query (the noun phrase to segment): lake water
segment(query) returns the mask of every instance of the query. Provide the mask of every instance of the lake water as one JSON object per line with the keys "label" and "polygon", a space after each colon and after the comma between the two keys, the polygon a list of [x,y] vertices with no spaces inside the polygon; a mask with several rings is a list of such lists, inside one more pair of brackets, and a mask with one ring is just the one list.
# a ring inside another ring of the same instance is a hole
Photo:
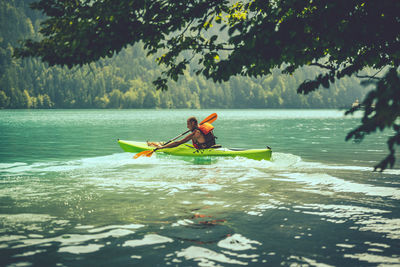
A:
{"label": "lake water", "polygon": [[[369,137],[360,144],[344,141],[347,132],[359,124],[360,116],[343,116],[344,111],[330,110],[1,110],[0,116],[0,266],[7,266],[241,266],[287,266],[291,265],[330,266],[357,266],[400,265],[400,164],[382,173],[372,171],[372,167],[387,154],[386,139],[390,133],[380,133]],[[243,148],[261,148],[271,145],[273,152],[273,161],[258,161],[241,158],[224,158],[200,163],[181,157],[154,155],[149,158],[132,159],[133,153],[124,153],[117,144],[117,139],[166,141],[186,130],[186,118],[195,114],[200,120],[216,111],[219,119],[213,123],[218,143],[226,147]]]}

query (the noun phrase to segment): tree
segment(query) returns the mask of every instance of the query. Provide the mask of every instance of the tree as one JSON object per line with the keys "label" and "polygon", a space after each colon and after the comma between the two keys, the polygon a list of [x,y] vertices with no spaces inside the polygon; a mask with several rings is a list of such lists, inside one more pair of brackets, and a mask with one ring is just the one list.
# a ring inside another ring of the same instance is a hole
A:
{"label": "tree", "polygon": [[22,103],[23,108],[31,108],[32,106],[32,101],[28,91],[26,90],[24,90],[23,93],[23,105]]}
{"label": "tree", "polygon": [[[22,48],[16,50],[15,55],[19,57],[38,56],[51,65],[65,65],[69,67],[86,64],[104,57],[111,57],[129,44],[143,42],[149,54],[160,54],[158,62],[167,68],[154,83],[159,89],[167,90],[167,77],[176,81],[193,60],[197,61],[197,73],[218,82],[227,81],[231,76],[242,75],[255,77],[270,74],[274,68],[285,66],[284,72],[291,74],[303,65],[319,67],[322,72],[313,79],[303,81],[298,88],[298,93],[307,94],[321,87],[327,88],[337,80],[349,75],[359,75],[368,79],[378,79],[375,88],[362,103],[366,107],[365,116],[370,111],[383,120],[384,124],[364,119],[361,126],[349,133],[348,138],[360,140],[376,127],[380,129],[391,128],[396,132],[388,144],[391,152],[400,142],[400,127],[396,120],[400,113],[400,102],[398,98],[386,96],[400,96],[400,91],[393,76],[397,77],[400,58],[400,1],[396,0],[334,0],[254,0],[234,2],[226,0],[177,0],[173,1],[155,0],[148,1],[140,0],[119,1],[115,0],[92,1],[86,0],[79,1],[41,0],[31,6],[42,11],[49,17],[43,24],[41,31],[44,38],[40,41],[26,40]],[[379,71],[373,76],[361,75],[364,68],[374,68]],[[394,164],[394,160],[385,160],[375,168],[383,169]],[[378,72],[386,68],[387,75],[378,77]],[[385,96],[379,93],[386,87]]]}
{"label": "tree", "polygon": [[95,107],[100,108],[104,108],[108,106],[110,101],[107,94],[103,95],[105,96],[99,97],[95,97],[94,101]]}
{"label": "tree", "polygon": [[42,97],[42,107],[48,109],[48,108],[52,108],[54,105],[54,104],[51,100],[49,96],[46,94],[42,95],[39,95],[39,97]]}
{"label": "tree", "polygon": [[10,99],[5,93],[5,92],[0,90],[0,109],[8,107],[10,100]]}
{"label": "tree", "polygon": [[146,95],[143,102],[143,108],[155,108],[156,106],[156,97],[154,92],[150,91],[149,90],[146,94]]}
{"label": "tree", "polygon": [[123,95],[119,90],[113,89],[109,95],[109,106],[112,108],[121,108],[121,107],[123,100]]}

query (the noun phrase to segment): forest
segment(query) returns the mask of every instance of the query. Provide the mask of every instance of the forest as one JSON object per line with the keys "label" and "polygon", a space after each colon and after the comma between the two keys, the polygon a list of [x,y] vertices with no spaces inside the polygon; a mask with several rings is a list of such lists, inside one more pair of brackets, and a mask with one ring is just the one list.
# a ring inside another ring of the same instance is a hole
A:
{"label": "forest", "polygon": [[360,85],[360,80],[354,77],[345,77],[331,85],[329,89],[321,89],[306,95],[297,94],[296,90],[302,81],[314,78],[317,72],[316,67],[303,67],[292,75],[282,74],[281,68],[273,70],[271,75],[255,78],[236,76],[226,82],[216,83],[194,74],[197,66],[191,65],[177,82],[170,81],[168,91],[156,90],[152,82],[161,74],[162,70],[156,61],[156,56],[147,57],[143,45],[128,46],[117,55],[80,67],[69,68],[56,66],[51,67],[35,58],[17,59],[12,56],[15,47],[19,46],[19,40],[27,38],[40,39],[38,29],[45,16],[29,8],[30,1],[16,0],[0,1],[0,108],[14,109],[37,108],[186,108],[194,109],[207,108],[348,108],[357,99],[362,100],[369,89]]}

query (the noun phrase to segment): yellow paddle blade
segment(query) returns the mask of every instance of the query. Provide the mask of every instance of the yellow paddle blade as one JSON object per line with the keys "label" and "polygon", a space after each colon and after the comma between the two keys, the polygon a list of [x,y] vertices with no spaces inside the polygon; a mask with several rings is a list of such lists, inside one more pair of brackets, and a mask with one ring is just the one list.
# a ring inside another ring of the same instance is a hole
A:
{"label": "yellow paddle blade", "polygon": [[151,150],[148,150],[140,152],[133,156],[135,157],[132,158],[137,159],[138,157],[145,156],[150,157],[153,153],[155,151]]}
{"label": "yellow paddle blade", "polygon": [[149,153],[144,156],[148,157],[151,157],[154,152],[154,150]]}
{"label": "yellow paddle blade", "polygon": [[201,122],[200,121],[200,125],[206,123],[210,123],[210,124],[216,120],[218,116],[216,115],[218,114],[214,113],[212,114],[207,117]]}

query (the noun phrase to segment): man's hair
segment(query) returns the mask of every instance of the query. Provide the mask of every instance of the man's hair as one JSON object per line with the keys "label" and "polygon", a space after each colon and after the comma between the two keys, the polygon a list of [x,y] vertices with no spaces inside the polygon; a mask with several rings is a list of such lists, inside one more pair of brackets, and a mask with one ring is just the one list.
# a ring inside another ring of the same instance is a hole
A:
{"label": "man's hair", "polygon": [[189,120],[187,121],[192,122],[196,122],[194,123],[198,124],[197,118],[193,116],[187,119]]}

